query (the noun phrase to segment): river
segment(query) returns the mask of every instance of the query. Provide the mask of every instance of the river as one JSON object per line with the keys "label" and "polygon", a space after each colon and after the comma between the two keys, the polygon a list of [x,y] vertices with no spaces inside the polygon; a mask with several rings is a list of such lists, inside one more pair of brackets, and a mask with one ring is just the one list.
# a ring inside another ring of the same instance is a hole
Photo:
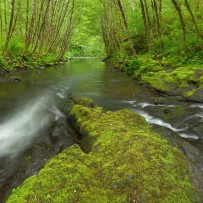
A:
{"label": "river", "polygon": [[[5,187],[4,192],[0,192],[0,196],[3,200],[5,195],[9,193],[11,188],[15,186],[25,178],[30,175],[36,173],[49,157],[56,153],[49,152],[47,156],[45,150],[38,151],[34,156],[38,156],[40,151],[43,160],[40,165],[32,165],[33,168],[21,179],[16,179],[16,171],[20,166],[22,171],[24,171],[22,162],[24,154],[29,151],[30,156],[33,156],[33,146],[37,144],[38,146],[43,145],[49,146],[46,149],[52,150],[54,144],[50,137],[50,133],[49,129],[51,124],[59,121],[64,124],[66,121],[64,114],[60,111],[60,107],[67,96],[87,97],[92,99],[106,110],[116,110],[124,108],[128,108],[142,115],[149,123],[165,127],[176,133],[181,137],[191,143],[196,147],[203,151],[203,104],[187,103],[163,97],[154,92],[122,73],[118,72],[113,69],[107,68],[105,64],[98,59],[79,59],[71,61],[64,65],[46,68],[42,67],[37,70],[29,70],[12,73],[6,76],[8,78],[15,75],[22,77],[22,82],[12,82],[8,80],[0,83],[0,181],[0,190]],[[69,140],[65,147],[69,146],[74,143],[71,139],[71,135],[67,135]]]}

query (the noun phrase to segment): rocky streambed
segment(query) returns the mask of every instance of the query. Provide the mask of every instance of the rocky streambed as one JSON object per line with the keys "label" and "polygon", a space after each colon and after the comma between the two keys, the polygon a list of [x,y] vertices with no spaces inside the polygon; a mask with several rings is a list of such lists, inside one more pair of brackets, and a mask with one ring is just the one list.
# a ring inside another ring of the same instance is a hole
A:
{"label": "rocky streambed", "polygon": [[[174,135],[163,131],[165,136],[174,147],[169,144],[166,139],[157,134],[147,123],[143,117],[126,109],[113,112],[108,111],[104,112],[101,107],[97,106],[89,99],[69,99],[66,103],[64,110],[75,129],[80,133],[82,142],[78,145],[74,145],[48,161],[43,169],[37,174],[27,179],[21,186],[14,190],[7,202],[24,201],[30,202],[34,199],[40,202],[46,201],[59,202],[67,201],[72,202],[107,202],[154,202],[201,202],[200,197],[193,186],[198,184],[192,176],[192,183],[189,177],[188,161],[190,164],[190,172],[196,169],[196,165],[190,163],[195,160],[191,151],[195,152],[191,145],[184,142]],[[155,128],[160,133],[161,129]],[[202,175],[195,171],[197,175]]]}

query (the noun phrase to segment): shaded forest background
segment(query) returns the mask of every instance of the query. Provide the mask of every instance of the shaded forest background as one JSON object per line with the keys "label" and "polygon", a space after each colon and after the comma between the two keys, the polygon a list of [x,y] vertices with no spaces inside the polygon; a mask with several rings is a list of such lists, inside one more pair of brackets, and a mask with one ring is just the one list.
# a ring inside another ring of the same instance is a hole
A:
{"label": "shaded forest background", "polygon": [[155,57],[163,59],[169,57],[173,63],[182,64],[186,63],[195,64],[202,64],[203,56],[203,0],[96,0],[92,1],[88,0],[84,1],[80,0],[0,0],[0,66],[8,69],[12,69],[16,67],[36,67],[43,64],[54,63],[73,56],[106,56],[116,61],[124,61],[129,57],[136,57],[148,53]]}

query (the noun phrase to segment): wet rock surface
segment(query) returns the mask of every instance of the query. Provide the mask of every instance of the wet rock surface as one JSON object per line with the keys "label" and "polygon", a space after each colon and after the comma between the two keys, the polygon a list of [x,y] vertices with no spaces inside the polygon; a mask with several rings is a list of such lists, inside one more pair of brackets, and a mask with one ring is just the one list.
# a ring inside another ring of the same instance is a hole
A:
{"label": "wet rock surface", "polygon": [[203,152],[198,149],[198,148],[193,145],[195,145],[194,141],[191,140],[191,143],[188,142],[188,140],[184,140],[171,130],[164,127],[161,127],[157,125],[153,125],[153,130],[169,140],[170,144],[178,148],[183,152],[187,159],[189,164],[190,176],[195,186],[201,193],[201,194],[203,198]]}
{"label": "wet rock surface", "polygon": [[190,97],[188,99],[192,101],[199,102],[203,103],[203,88],[200,88],[196,90],[194,94]]}
{"label": "wet rock surface", "polygon": [[70,135],[70,134],[65,123],[63,122],[56,122],[54,123],[53,123],[50,129],[50,135],[52,144],[53,143],[52,147],[55,154],[57,154],[61,152],[63,150],[68,147],[72,144],[74,144],[73,139]]}
{"label": "wet rock surface", "polygon": [[[156,118],[159,118],[165,122],[166,122],[170,124],[175,128],[181,129],[180,130],[180,136],[181,134],[184,138],[184,134],[192,137],[196,137],[199,141],[200,144],[203,140],[203,115],[202,108],[201,104],[197,104],[191,103],[191,104],[184,102],[177,102],[172,104],[174,105],[171,105],[165,102],[160,103],[160,102],[155,101],[154,104],[156,105],[152,106],[147,106],[143,108],[152,116]],[[202,152],[203,150],[203,145],[199,148]]]}

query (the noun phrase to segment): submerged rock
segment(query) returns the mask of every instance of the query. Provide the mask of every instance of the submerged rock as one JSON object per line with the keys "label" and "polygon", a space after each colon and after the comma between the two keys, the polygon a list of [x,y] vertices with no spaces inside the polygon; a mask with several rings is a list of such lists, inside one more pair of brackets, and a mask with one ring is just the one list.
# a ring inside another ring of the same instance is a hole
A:
{"label": "submerged rock", "polygon": [[20,82],[22,80],[21,77],[17,76],[11,76],[9,79],[10,82]]}
{"label": "submerged rock", "polygon": [[196,193],[190,181],[187,162],[182,152],[169,144],[167,140],[154,132],[143,117],[126,109],[114,112],[104,112],[101,107],[91,105],[91,102],[82,102],[74,101],[74,103],[79,103],[72,106],[71,111],[69,105],[65,106],[64,112],[70,112],[69,116],[75,126],[82,136],[82,141],[81,146],[75,145],[65,150],[47,162],[44,168],[37,174],[27,179],[21,186],[14,190],[7,202],[81,202],[85,203],[94,202],[112,202],[192,202],[199,201]]}

